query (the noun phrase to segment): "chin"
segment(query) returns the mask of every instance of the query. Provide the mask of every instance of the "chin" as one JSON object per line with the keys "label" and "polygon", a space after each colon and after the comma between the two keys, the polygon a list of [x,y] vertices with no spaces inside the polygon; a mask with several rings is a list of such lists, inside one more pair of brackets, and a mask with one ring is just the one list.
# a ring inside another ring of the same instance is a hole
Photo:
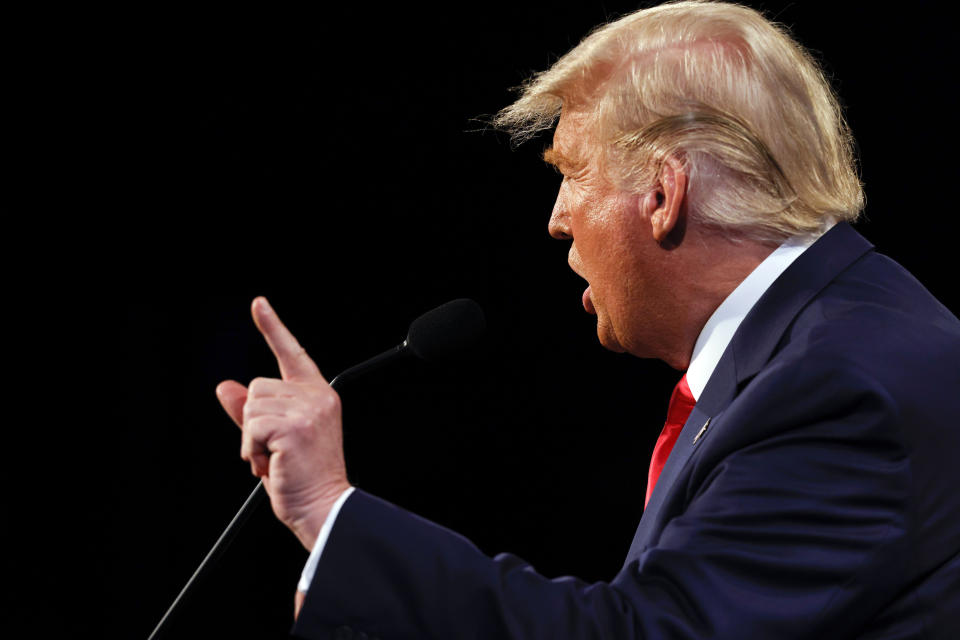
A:
{"label": "chin", "polygon": [[625,352],[626,350],[622,345],[608,326],[598,320],[598,327],[597,334],[599,341],[604,348],[612,352],[621,353]]}
{"label": "chin", "polygon": [[612,352],[619,353],[625,353],[627,350],[617,343],[607,343],[601,342],[602,346],[608,350]]}

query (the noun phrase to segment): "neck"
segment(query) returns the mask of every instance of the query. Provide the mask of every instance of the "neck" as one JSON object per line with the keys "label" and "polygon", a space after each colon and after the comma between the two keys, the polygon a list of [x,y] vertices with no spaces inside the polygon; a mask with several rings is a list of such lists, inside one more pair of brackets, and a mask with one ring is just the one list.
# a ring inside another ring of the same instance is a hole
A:
{"label": "neck", "polygon": [[671,296],[675,303],[673,330],[668,333],[665,352],[659,358],[677,370],[686,370],[689,366],[697,339],[706,323],[717,308],[750,273],[776,249],[776,245],[741,239],[732,240],[715,233],[688,233],[682,244],[671,251],[667,263],[671,272]]}

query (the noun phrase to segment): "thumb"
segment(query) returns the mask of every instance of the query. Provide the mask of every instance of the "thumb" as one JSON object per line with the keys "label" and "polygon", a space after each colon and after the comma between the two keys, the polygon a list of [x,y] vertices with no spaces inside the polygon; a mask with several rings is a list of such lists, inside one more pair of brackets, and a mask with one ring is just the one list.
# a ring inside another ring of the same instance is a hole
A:
{"label": "thumb", "polygon": [[237,425],[242,427],[243,421],[243,408],[247,398],[247,389],[244,385],[232,380],[227,380],[219,384],[216,389],[216,394],[218,399],[226,412]]}

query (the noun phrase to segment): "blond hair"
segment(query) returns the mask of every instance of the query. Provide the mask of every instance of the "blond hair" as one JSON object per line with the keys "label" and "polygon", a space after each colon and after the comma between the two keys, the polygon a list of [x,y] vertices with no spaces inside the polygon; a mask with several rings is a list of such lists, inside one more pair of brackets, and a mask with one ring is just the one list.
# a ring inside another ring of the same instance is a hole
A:
{"label": "blond hair", "polygon": [[853,139],[837,100],[816,61],[782,28],[752,9],[734,4],[693,0],[669,3],[633,13],[597,29],[546,71],[534,76],[522,89],[521,97],[494,117],[494,125],[511,132],[517,142],[554,125],[564,106],[589,113],[590,132],[600,144],[602,170],[620,189],[640,193],[654,185],[665,157],[672,156],[684,160],[690,179],[688,198],[691,214],[703,223],[761,241],[777,242],[791,235],[820,231],[826,219],[854,220],[865,204],[854,158]]}

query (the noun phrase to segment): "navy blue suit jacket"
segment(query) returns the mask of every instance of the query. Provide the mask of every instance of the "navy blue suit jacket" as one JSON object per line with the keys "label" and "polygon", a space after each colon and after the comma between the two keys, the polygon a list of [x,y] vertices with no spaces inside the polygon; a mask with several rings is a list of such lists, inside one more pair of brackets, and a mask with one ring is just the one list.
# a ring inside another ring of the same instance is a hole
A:
{"label": "navy blue suit jacket", "polygon": [[572,578],[548,580],[508,553],[490,559],[464,538],[358,490],[347,500],[333,528],[294,632],[305,637],[456,638],[958,638],[960,629],[960,322],[901,267],[879,253],[846,223],[839,224],[817,241],[782,274],[745,318],[700,397],[660,477],[620,573],[609,583],[588,584]]}

